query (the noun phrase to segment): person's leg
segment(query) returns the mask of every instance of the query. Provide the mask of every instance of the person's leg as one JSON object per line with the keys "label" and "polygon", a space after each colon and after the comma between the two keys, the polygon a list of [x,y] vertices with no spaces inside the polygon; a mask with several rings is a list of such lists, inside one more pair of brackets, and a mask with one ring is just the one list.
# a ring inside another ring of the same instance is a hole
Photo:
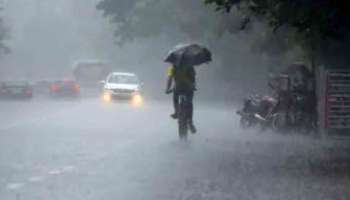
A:
{"label": "person's leg", "polygon": [[194,96],[193,92],[189,92],[187,96],[188,103],[189,109],[188,107],[189,111],[188,111],[189,113],[189,118],[190,122],[193,122],[193,96]]}
{"label": "person's leg", "polygon": [[197,131],[195,125],[194,127],[193,118],[193,104],[194,92],[192,91],[190,92],[188,92],[187,97],[188,102],[189,122],[189,126],[192,133],[196,133]]}
{"label": "person's leg", "polygon": [[177,109],[178,111],[179,97],[178,92],[174,91],[173,94],[173,99],[174,113],[170,116],[175,119],[176,119],[178,115],[176,114],[178,114]]}

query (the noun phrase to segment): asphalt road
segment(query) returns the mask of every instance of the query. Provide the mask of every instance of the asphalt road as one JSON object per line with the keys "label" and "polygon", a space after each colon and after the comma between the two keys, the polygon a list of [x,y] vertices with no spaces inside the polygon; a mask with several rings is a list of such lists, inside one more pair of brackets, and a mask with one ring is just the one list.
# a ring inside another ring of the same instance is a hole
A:
{"label": "asphalt road", "polygon": [[198,104],[196,108],[196,121],[199,133],[190,137],[190,141],[186,143],[180,142],[177,137],[176,123],[168,117],[172,109],[169,102],[148,101],[142,108],[136,108],[124,103],[104,104],[97,99],[51,100],[14,101],[0,102],[0,200],[169,200],[173,199],[178,200],[281,200],[310,199],[315,200],[330,199],[345,200],[350,199],[350,151],[347,144],[336,142],[323,141],[296,135],[283,136],[269,132],[243,131],[238,128],[237,120],[231,108],[212,104]]}

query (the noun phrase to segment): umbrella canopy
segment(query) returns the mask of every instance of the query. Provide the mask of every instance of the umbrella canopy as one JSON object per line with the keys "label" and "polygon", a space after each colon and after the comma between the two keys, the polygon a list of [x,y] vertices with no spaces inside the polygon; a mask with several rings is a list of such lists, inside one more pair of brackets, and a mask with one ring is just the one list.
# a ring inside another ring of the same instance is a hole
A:
{"label": "umbrella canopy", "polygon": [[211,52],[206,48],[200,45],[196,44],[187,44],[183,45],[178,45],[173,48],[168,54],[165,60],[165,62],[171,63],[175,65],[176,66],[180,65],[189,66],[195,66],[212,61],[212,59]]}

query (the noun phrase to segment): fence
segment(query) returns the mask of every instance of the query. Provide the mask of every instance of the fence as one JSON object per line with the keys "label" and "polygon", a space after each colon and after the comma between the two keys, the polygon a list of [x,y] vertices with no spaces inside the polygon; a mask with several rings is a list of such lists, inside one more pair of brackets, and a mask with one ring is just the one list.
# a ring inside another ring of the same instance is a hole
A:
{"label": "fence", "polygon": [[350,70],[330,69],[332,70],[324,70],[321,75],[319,80],[321,83],[321,88],[323,85],[323,88],[319,94],[319,99],[321,99],[321,108],[320,110],[321,120],[320,128],[324,130],[323,132],[329,136],[345,136],[350,137],[350,78]]}

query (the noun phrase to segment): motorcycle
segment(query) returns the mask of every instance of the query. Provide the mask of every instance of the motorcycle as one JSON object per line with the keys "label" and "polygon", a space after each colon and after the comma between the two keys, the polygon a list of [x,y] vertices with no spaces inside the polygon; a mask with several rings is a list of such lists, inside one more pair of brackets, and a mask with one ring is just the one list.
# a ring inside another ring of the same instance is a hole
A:
{"label": "motorcycle", "polygon": [[237,111],[237,114],[240,115],[240,126],[243,128],[247,128],[257,126],[259,122],[257,115],[259,113],[260,107],[260,97],[256,95],[254,96],[249,96],[248,98],[244,99],[244,105],[242,109]]}
{"label": "motorcycle", "polygon": [[269,96],[252,95],[245,99],[244,100],[244,105],[242,109],[236,112],[240,117],[240,126],[245,129],[252,127],[260,127],[262,131],[269,128],[280,131],[286,127],[286,115],[278,109],[279,105],[278,101],[274,98]]}

